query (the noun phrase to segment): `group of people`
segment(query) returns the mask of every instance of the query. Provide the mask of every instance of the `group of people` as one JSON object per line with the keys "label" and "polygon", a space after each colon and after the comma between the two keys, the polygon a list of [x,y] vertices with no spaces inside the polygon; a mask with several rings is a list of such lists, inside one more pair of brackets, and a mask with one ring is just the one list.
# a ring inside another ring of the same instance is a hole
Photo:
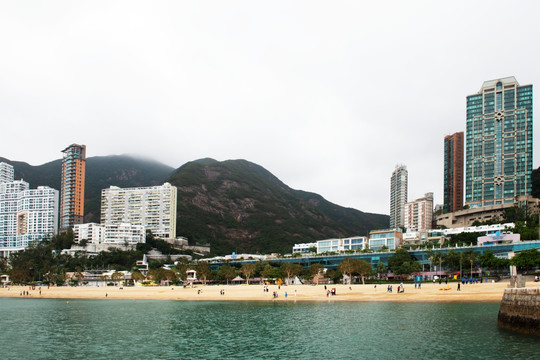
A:
{"label": "group of people", "polygon": [[[483,283],[483,279],[481,277],[480,279],[476,278],[462,278],[461,280],[461,284],[465,285],[466,284],[474,284]],[[487,279],[486,282],[487,284]]]}
{"label": "group of people", "polygon": [[[398,285],[397,292],[398,293],[403,293],[405,292],[403,283],[400,283],[400,285]],[[393,291],[393,287],[392,285],[388,285],[387,290],[388,293],[392,293]],[[415,282],[415,289],[417,285]]]}
{"label": "group of people", "polygon": [[[331,296],[329,295],[335,296],[337,294],[336,289],[337,288],[332,288],[331,290],[327,290],[327,297]],[[326,286],[325,287],[326,289]]]}
{"label": "group of people", "polygon": [[224,295],[225,294],[225,290],[223,289],[220,290],[220,295]]}
{"label": "group of people", "polygon": [[[29,291],[21,291],[20,294],[20,296],[30,296],[30,295]],[[36,290],[36,287],[34,286],[29,286],[29,290]],[[41,297],[41,285],[38,289],[39,290],[39,294]],[[9,291],[9,288],[8,289]]]}

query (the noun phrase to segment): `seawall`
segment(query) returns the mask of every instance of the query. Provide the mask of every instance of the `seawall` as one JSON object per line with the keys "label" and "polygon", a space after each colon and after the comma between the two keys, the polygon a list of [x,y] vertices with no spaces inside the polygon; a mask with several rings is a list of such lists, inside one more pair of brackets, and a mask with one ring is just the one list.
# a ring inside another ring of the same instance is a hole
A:
{"label": "seawall", "polygon": [[511,288],[505,289],[498,316],[498,326],[501,328],[525,334],[540,336],[540,288]]}

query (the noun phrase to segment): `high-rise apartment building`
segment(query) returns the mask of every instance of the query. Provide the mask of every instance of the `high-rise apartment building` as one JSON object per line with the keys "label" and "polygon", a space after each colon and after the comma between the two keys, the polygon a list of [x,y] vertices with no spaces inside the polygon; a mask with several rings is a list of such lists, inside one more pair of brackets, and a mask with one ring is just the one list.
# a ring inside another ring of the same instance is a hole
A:
{"label": "high-rise apartment building", "polygon": [[390,203],[390,228],[395,228],[403,226],[405,221],[404,216],[404,206],[407,201],[408,177],[406,166],[402,165],[397,165],[391,176]]}
{"label": "high-rise apartment building", "polygon": [[1,164],[0,162],[0,183],[5,183],[12,182],[14,179],[14,170],[12,166],[6,163],[2,162]]}
{"label": "high-rise apartment building", "polygon": [[51,236],[57,233],[58,225],[58,191],[46,186],[40,186],[36,189],[31,189],[28,183],[21,180],[15,181],[13,177],[13,167],[5,163],[0,163],[0,168],[11,174],[11,177],[3,177],[0,181],[0,253],[5,256],[11,251],[16,251],[21,250],[28,246],[29,242]]}
{"label": "high-rise apartment building", "polygon": [[429,192],[424,195],[424,197],[410,202],[407,202],[404,207],[405,219],[405,223],[404,225],[407,231],[423,231],[428,230],[432,228],[433,218],[433,193]]}
{"label": "high-rise apartment building", "polygon": [[514,77],[508,77],[484,82],[478,93],[467,97],[466,156],[466,194],[465,203],[471,207],[479,207],[509,203],[513,202],[516,196],[531,195],[531,185],[533,137],[533,108],[532,85],[520,86]]}
{"label": "high-rise apartment building", "polygon": [[105,225],[111,224],[116,225],[125,224],[142,225],[146,229],[150,229],[155,237],[175,239],[176,233],[176,219],[177,197],[177,188],[168,183],[161,186],[130,188],[121,188],[113,186],[107,189],[102,189],[101,206],[101,223]]}
{"label": "high-rise apartment building", "polygon": [[464,170],[464,158],[463,154],[464,146],[464,132],[458,132],[451,135],[445,136],[444,141],[444,201],[443,210],[445,213],[452,212],[463,209],[463,192]]}
{"label": "high-rise apartment building", "polygon": [[86,156],[86,145],[73,144],[62,151],[63,155],[61,185],[60,212],[60,229],[65,230],[72,228],[75,224],[79,224],[83,223],[84,209],[85,174]]}

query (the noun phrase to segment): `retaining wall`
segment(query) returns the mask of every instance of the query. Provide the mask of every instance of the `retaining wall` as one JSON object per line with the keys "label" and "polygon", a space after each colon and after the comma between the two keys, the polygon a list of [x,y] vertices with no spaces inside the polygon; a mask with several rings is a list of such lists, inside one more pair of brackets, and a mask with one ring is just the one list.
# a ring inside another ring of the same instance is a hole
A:
{"label": "retaining wall", "polygon": [[511,288],[505,289],[498,316],[498,326],[501,328],[525,334],[540,336],[540,288],[536,287],[534,288]]}

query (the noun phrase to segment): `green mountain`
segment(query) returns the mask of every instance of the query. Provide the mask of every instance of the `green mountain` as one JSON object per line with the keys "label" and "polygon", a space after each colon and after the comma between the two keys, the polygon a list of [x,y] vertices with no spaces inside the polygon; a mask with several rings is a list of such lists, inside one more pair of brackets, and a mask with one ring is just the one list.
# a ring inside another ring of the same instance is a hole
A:
{"label": "green mountain", "polygon": [[[387,215],[371,214],[333,204],[316,194],[291,189],[262,167],[244,160],[233,160],[221,162],[211,159],[204,159],[187,163],[176,170],[158,162],[124,155],[86,158],[85,221],[99,222],[101,190],[110,186],[128,187],[160,185],[167,181],[178,187],[177,224],[177,234],[189,238],[191,242],[210,243],[215,254],[223,254],[233,252],[254,252],[267,253],[274,252],[289,253],[294,243],[307,242],[329,238],[367,234],[370,229],[388,227],[389,219]],[[0,158],[0,160],[12,164],[15,169],[15,178],[28,181],[33,189],[42,184],[60,190],[61,159],[37,166]]]}
{"label": "green mountain", "polygon": [[308,242],[335,237],[346,237],[356,235],[365,235],[372,229],[388,227],[389,217],[385,215],[366,213],[332,204],[319,195],[292,189],[262,167],[244,160],[232,160],[221,162],[211,159],[203,159],[185,164],[177,170],[167,180],[178,188],[177,225],[177,233],[197,242],[210,242],[214,253],[221,254],[235,252],[258,252],[263,253],[276,252],[289,253],[295,243]]}

